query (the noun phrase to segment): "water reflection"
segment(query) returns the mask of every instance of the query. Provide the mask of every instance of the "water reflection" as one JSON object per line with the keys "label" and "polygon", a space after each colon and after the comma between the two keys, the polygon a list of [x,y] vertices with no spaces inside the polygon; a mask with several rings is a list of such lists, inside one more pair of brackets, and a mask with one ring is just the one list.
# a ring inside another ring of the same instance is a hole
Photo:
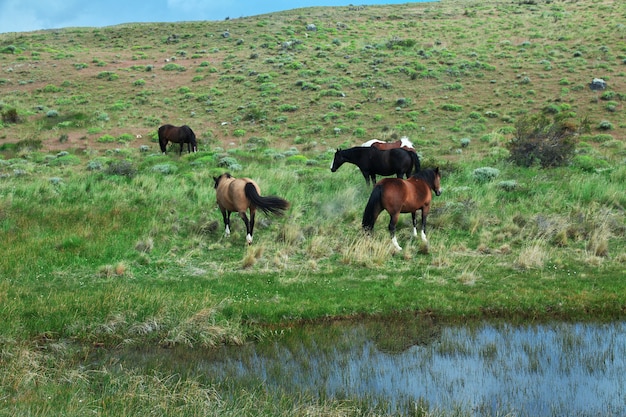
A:
{"label": "water reflection", "polygon": [[598,324],[584,323],[562,323],[522,326],[507,324],[480,323],[470,326],[441,326],[423,318],[412,321],[388,321],[303,327],[289,331],[274,341],[237,348],[227,348],[193,360],[194,371],[209,375],[216,382],[236,379],[239,384],[263,384],[273,389],[295,394],[305,392],[313,395],[334,398],[356,398],[384,406],[390,412],[406,412],[417,403],[432,410],[469,412],[475,415],[501,415],[508,412],[521,416],[626,415],[626,344],[625,323]]}

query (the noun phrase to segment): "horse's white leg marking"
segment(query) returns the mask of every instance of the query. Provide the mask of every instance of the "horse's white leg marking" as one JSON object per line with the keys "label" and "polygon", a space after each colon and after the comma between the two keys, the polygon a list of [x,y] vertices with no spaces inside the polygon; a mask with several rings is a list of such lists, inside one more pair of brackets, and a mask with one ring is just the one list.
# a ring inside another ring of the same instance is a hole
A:
{"label": "horse's white leg marking", "polygon": [[246,239],[247,243],[250,244],[251,244],[253,239],[252,236],[253,235],[247,234]]}
{"label": "horse's white leg marking", "polygon": [[424,231],[422,229],[421,234],[422,241],[425,243],[428,243],[426,236]]}
{"label": "horse's white leg marking", "polygon": [[416,227],[413,227],[413,236],[416,237],[418,236],[417,229]]}
{"label": "horse's white leg marking", "polygon": [[226,225],[225,228],[225,236],[228,237],[230,236],[230,229],[228,225]]}
{"label": "horse's white leg marking", "polygon": [[395,235],[392,239],[392,243],[394,246],[398,251],[402,251],[402,247],[400,247],[397,241],[396,237]]}

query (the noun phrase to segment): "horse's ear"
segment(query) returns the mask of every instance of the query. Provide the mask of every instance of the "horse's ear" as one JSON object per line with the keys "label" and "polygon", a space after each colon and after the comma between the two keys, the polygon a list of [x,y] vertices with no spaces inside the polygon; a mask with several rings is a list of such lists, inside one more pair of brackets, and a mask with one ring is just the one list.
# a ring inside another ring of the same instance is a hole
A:
{"label": "horse's ear", "polygon": [[440,174],[439,167],[436,167],[434,170],[434,171],[436,174]]}

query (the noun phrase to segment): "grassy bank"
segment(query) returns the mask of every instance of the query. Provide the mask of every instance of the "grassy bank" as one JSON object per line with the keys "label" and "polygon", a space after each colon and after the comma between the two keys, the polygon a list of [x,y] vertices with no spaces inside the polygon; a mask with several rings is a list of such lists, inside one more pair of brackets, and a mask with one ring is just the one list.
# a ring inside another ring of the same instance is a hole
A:
{"label": "grassy bank", "polygon": [[[503,186],[499,181],[478,182],[471,165],[446,164],[442,196],[436,198],[429,221],[429,247],[410,237],[410,215],[400,221],[398,237],[405,250],[394,254],[386,228],[387,216],[382,215],[371,238],[360,232],[360,217],[370,191],[355,167],[347,166],[332,174],[328,168],[332,152],[290,162],[285,158],[266,160],[253,152],[236,154],[247,175],[259,179],[263,193],[281,195],[293,203],[285,219],[260,215],[254,245],[246,246],[244,222],[233,216],[232,236],[226,239],[212,188],[212,176],[224,170],[206,162],[219,159],[223,151],[205,151],[178,159],[137,152],[108,157],[103,169],[89,169],[91,157],[70,168],[51,166],[49,159],[35,152],[9,161],[3,171],[11,173],[1,181],[3,307],[0,312],[4,368],[4,397],[17,413],[63,409],[77,415],[90,406],[107,415],[164,407],[165,416],[176,412],[178,403],[191,416],[218,401],[221,416],[250,407],[250,414],[289,415],[306,399],[284,398],[280,409],[255,410],[241,398],[223,404],[218,389],[194,379],[172,380],[170,375],[138,374],[107,366],[101,370],[84,368],[83,360],[98,350],[154,346],[204,349],[269,337],[275,327],[331,318],[392,315],[401,311],[414,311],[453,321],[498,317],[518,321],[554,319],[581,320],[621,320],[626,302],[623,275],[626,269],[623,207],[626,202],[621,189],[626,173],[623,167],[591,174],[571,168],[549,170],[517,168],[504,161],[497,163],[501,178],[518,178],[516,187]],[[141,399],[157,392],[142,393],[138,387],[148,384],[178,399],[157,404]],[[355,415],[354,407],[335,402],[329,407],[342,415]],[[276,401],[260,388],[257,399],[268,407]],[[327,405],[316,404],[311,412],[325,414]],[[66,383],[78,377],[81,394]],[[26,174],[13,175],[17,163]],[[82,393],[91,405],[80,405]]]}

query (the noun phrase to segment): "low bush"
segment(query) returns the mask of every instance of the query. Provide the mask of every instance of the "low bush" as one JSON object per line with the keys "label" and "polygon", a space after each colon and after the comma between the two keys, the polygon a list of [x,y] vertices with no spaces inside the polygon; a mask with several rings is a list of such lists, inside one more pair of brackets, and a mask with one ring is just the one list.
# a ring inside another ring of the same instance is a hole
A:
{"label": "low bush", "polygon": [[510,160],[518,165],[528,167],[536,163],[545,168],[566,165],[574,154],[576,143],[576,138],[580,130],[587,126],[588,122],[584,120],[578,125],[570,120],[558,117],[550,118],[543,112],[542,114],[524,116],[517,121],[515,125],[516,130],[515,137],[506,145],[510,152]]}
{"label": "low bush", "polygon": [[138,169],[129,161],[124,160],[120,161],[114,161],[109,164],[105,170],[106,174],[110,175],[121,176],[125,176],[131,178],[137,175]]}
{"label": "low bush", "polygon": [[491,181],[496,178],[500,175],[500,171],[496,168],[488,167],[481,167],[474,170],[472,174],[475,180],[480,183],[485,183]]}
{"label": "low bush", "polygon": [[11,108],[2,113],[2,121],[5,123],[15,123],[19,122],[19,118],[17,110],[15,108]]}

